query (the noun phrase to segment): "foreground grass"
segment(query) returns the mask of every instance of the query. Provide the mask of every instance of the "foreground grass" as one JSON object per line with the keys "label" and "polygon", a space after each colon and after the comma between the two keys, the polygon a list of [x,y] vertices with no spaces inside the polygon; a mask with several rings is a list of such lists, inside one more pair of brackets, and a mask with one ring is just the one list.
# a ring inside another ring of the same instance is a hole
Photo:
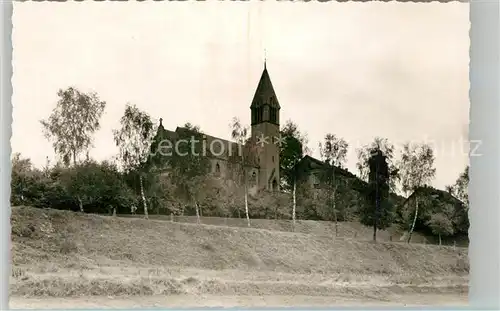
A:
{"label": "foreground grass", "polygon": [[197,294],[232,295],[362,295],[368,298],[372,295],[378,299],[397,291],[427,292],[466,292],[468,268],[467,249],[398,243],[375,243],[307,234],[242,228],[233,228],[203,225],[173,223],[164,221],[107,217],[25,207],[17,207],[12,210],[12,263],[11,294],[17,296],[51,296],[56,297]]}

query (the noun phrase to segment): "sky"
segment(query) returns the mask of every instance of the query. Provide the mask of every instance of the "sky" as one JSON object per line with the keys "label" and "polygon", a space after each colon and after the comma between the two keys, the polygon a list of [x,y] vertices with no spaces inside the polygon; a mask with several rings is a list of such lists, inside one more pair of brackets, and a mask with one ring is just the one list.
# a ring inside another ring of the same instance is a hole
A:
{"label": "sky", "polygon": [[11,141],[13,152],[19,152],[40,167],[55,156],[52,147],[43,134],[40,120],[48,117],[57,102],[57,90],[73,86],[84,92],[96,92],[107,104],[90,156],[98,160],[111,159],[117,152],[112,136],[127,103],[134,104],[157,120],[162,117],[164,126],[172,130],[188,121],[199,126],[206,134],[229,139],[231,118],[238,117],[243,123],[250,124],[250,104],[263,68],[264,58],[281,107],[280,121],[293,120],[307,136],[312,155],[319,158],[318,144],[328,132],[346,139],[350,146],[346,167],[356,173],[356,148],[372,141],[375,136],[385,137],[399,149],[406,142],[428,142],[435,148],[437,173],[432,185],[439,188],[453,183],[468,163],[467,146],[469,111],[469,8],[466,3],[330,2],[325,3],[281,2],[189,2],[14,2],[13,25],[13,135]]}

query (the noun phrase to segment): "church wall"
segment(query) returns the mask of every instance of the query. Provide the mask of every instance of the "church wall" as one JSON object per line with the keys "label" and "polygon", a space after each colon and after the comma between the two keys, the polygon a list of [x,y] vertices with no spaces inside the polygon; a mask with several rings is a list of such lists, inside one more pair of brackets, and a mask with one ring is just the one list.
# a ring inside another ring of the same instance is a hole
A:
{"label": "church wall", "polygon": [[[216,177],[227,179],[235,180],[239,179],[239,177],[241,166],[239,163],[230,163],[226,160],[217,158],[211,158],[210,161],[211,169],[211,173]],[[248,183],[249,187],[258,187],[259,172],[258,168],[254,167],[247,167],[246,170],[248,179]]]}
{"label": "church wall", "polygon": [[275,142],[275,137],[279,137],[279,128],[277,125],[266,122],[252,126],[252,136],[259,138],[262,134],[267,138],[266,141],[267,143],[263,145],[262,151],[259,157],[259,164],[261,168],[261,175],[259,179],[259,184],[261,188],[268,188],[271,186],[268,184],[273,182],[269,180],[274,169],[274,178],[279,186],[279,146],[273,142]]}

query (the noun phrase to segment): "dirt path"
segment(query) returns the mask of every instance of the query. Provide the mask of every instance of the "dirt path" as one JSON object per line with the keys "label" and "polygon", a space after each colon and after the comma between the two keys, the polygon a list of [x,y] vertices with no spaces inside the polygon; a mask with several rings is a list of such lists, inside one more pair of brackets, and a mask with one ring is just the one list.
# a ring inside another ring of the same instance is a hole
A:
{"label": "dirt path", "polygon": [[103,297],[56,298],[32,298],[10,297],[10,308],[19,309],[80,308],[139,308],[162,307],[281,307],[292,306],[296,307],[357,306],[390,306],[394,307],[431,305],[450,306],[467,306],[467,296],[461,295],[411,294],[413,295],[395,296],[389,301],[379,301],[371,299],[355,299],[347,297],[327,296],[227,296],[193,295],[163,296],[121,298]]}

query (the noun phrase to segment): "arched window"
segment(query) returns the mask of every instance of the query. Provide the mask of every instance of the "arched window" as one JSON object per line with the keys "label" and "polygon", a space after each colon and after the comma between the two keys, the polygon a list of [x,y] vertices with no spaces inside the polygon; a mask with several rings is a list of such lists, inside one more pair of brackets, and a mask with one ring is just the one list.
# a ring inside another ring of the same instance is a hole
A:
{"label": "arched window", "polygon": [[263,110],[262,106],[261,106],[257,108],[257,121],[256,119],[257,123],[258,123],[262,122],[263,118]]}
{"label": "arched window", "polygon": [[215,168],[215,174],[216,176],[220,176],[220,167],[219,163],[216,163]]}
{"label": "arched window", "polygon": [[272,107],[270,109],[270,122],[276,123],[277,121],[277,112],[276,108]]}
{"label": "arched window", "polygon": [[250,183],[251,187],[252,187],[256,186],[257,182],[257,175],[255,171],[251,174]]}

